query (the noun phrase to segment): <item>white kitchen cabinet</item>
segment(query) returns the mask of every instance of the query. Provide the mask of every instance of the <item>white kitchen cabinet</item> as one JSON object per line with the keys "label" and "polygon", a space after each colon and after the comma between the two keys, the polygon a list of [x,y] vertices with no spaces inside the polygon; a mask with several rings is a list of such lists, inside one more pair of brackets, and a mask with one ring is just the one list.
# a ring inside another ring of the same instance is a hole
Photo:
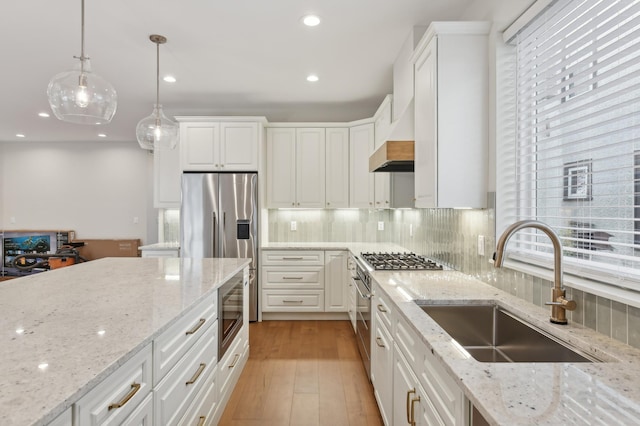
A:
{"label": "white kitchen cabinet", "polygon": [[[213,419],[213,425],[218,423],[235,387],[239,379],[240,375],[246,364],[249,356],[249,331],[248,324],[246,321],[241,330],[236,337],[234,341],[220,361],[218,365],[217,385],[218,389],[218,400],[217,409],[214,414]],[[247,300],[247,295],[245,292],[245,300]],[[245,304],[245,312],[247,312],[246,308],[247,304]]]}
{"label": "white kitchen cabinet", "polygon": [[262,312],[323,312],[325,308],[324,296],[325,292],[325,251],[290,250],[292,251],[264,251],[262,258],[262,289],[261,306]]}
{"label": "white kitchen cabinet", "polygon": [[325,128],[297,128],[296,134],[296,207],[313,208],[321,208],[325,207],[325,134]]}
{"label": "white kitchen cabinet", "polygon": [[325,174],[326,186],[325,184],[326,195],[325,200],[326,204],[326,208],[349,208],[349,128],[326,128],[326,155]]}
{"label": "white kitchen cabinet", "polygon": [[180,147],[181,167],[183,171],[257,171],[259,162],[259,149],[261,126],[258,121],[247,121],[195,120],[188,117],[180,117]]}
{"label": "white kitchen cabinet", "polygon": [[393,339],[389,325],[391,324],[390,315],[391,315],[390,304],[378,291],[374,291],[372,302],[372,325],[371,358],[371,380],[374,387],[374,394],[383,420],[386,425],[391,425],[393,409]]}
{"label": "white kitchen cabinet", "polygon": [[355,260],[350,253],[348,260],[348,278],[347,287],[348,297],[347,308],[348,316],[353,328],[354,332],[356,332],[357,322],[356,324],[357,298],[357,290],[354,284],[353,279],[357,276],[356,271],[356,267]]}
{"label": "white kitchen cabinet", "polygon": [[279,128],[275,127],[267,129],[267,207],[272,208],[290,208],[294,207],[307,208],[323,208],[325,204],[325,133],[323,128]]}
{"label": "white kitchen cabinet", "polygon": [[150,343],[132,357],[75,403],[73,407],[73,416],[75,424],[79,426],[105,424],[121,424],[152,391],[152,347]]}
{"label": "white kitchen cabinet", "polygon": [[266,150],[267,160],[267,204],[269,208],[288,208],[295,207],[296,201],[296,133],[294,128],[267,128],[267,146]]}
{"label": "white kitchen cabinet", "polygon": [[383,172],[377,172],[373,173],[374,177],[374,192],[375,208],[391,208],[391,181],[392,177],[391,173]]}
{"label": "white kitchen cabinet", "polygon": [[138,405],[125,421],[120,424],[122,426],[149,426],[154,425],[153,418],[153,394],[151,394],[146,397],[144,401]]}
{"label": "white kitchen cabinet", "polygon": [[489,22],[436,22],[431,24],[416,48],[413,56],[415,79],[414,95],[415,129],[415,185],[416,207],[423,208],[486,207],[486,200],[488,165],[488,40]]}
{"label": "white kitchen cabinet", "polygon": [[373,151],[374,145],[374,124],[363,124],[350,128],[350,172],[349,176],[350,186],[350,207],[355,208],[374,208],[374,174],[369,172],[369,157]]}
{"label": "white kitchen cabinet", "polygon": [[348,279],[347,270],[347,266],[348,252],[344,251],[325,251],[325,295],[324,300],[325,304],[324,309],[325,312],[347,312],[348,295],[346,283]]}
{"label": "white kitchen cabinet", "polygon": [[179,208],[181,201],[181,182],[180,151],[179,146],[174,149],[155,149],[153,153],[154,157],[154,208]]}

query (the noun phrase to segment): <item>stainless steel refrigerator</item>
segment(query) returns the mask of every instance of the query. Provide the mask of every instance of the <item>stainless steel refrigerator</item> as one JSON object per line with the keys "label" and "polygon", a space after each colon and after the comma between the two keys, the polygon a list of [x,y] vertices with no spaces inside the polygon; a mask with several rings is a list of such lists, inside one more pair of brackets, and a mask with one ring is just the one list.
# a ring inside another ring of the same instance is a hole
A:
{"label": "stainless steel refrigerator", "polygon": [[257,193],[258,177],[256,173],[190,173],[184,172],[182,179],[181,230],[181,257],[190,258],[218,257],[227,258],[251,258],[249,296],[249,321],[256,321],[258,310],[257,290],[258,276],[258,198]]}

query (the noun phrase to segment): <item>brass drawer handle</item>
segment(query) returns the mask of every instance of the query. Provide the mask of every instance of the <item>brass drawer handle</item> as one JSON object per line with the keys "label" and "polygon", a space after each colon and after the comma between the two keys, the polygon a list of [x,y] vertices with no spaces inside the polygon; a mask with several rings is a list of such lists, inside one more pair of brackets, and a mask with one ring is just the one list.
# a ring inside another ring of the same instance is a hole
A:
{"label": "brass drawer handle", "polygon": [[191,335],[196,333],[202,326],[206,321],[206,319],[202,318],[201,318],[194,328],[190,330],[185,333],[187,335]]}
{"label": "brass drawer handle", "polygon": [[376,337],[376,344],[380,347],[384,348],[385,346],[381,338],[380,337]]}
{"label": "brass drawer handle", "polygon": [[284,276],[283,279],[288,280],[301,280],[304,278],[302,277],[290,277]]}
{"label": "brass drawer handle", "polygon": [[411,398],[411,394],[416,392],[415,387],[414,389],[407,391],[406,402],[406,408],[407,424],[411,424],[412,421],[410,413]]}
{"label": "brass drawer handle", "polygon": [[206,367],[206,365],[205,363],[201,363],[198,369],[192,378],[184,384],[189,385],[194,384]]}
{"label": "brass drawer handle", "polygon": [[239,359],[240,355],[239,354],[235,354],[234,357],[234,359],[231,365],[228,366],[229,369],[234,368]]}
{"label": "brass drawer handle", "polygon": [[377,307],[378,311],[386,313],[387,311],[382,304],[378,304]]}
{"label": "brass drawer handle", "polygon": [[302,260],[305,258],[301,257],[284,257],[281,259],[286,260]]}
{"label": "brass drawer handle", "polygon": [[199,419],[197,426],[202,426],[204,425],[206,420],[206,416],[200,416]]}
{"label": "brass drawer handle", "polygon": [[283,303],[303,303],[303,300],[283,300]]}
{"label": "brass drawer handle", "polygon": [[141,384],[135,382],[131,384],[131,389],[129,393],[119,402],[117,403],[113,403],[108,406],[108,411],[119,408],[123,407],[139,390],[141,388]]}

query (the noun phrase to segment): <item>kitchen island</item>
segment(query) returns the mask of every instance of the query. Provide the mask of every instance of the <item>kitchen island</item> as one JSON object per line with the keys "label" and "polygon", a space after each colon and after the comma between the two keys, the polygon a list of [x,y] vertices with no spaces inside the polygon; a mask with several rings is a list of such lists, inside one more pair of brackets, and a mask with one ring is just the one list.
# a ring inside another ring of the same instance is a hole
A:
{"label": "kitchen island", "polygon": [[174,259],[150,258],[106,258],[0,283],[0,323],[2,330],[0,358],[0,425],[40,425],[49,423],[62,413],[70,413],[70,407],[122,366],[149,348],[154,340],[168,330],[188,312],[208,298],[215,304],[215,294],[220,286],[242,272],[250,262],[246,259]]}

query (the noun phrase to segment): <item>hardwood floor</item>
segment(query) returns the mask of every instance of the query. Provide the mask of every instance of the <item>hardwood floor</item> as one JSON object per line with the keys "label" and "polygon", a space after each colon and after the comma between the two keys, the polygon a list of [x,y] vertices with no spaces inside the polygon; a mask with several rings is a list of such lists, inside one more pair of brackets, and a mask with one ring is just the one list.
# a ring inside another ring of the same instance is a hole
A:
{"label": "hardwood floor", "polygon": [[357,348],[355,337],[350,321],[266,321],[250,324],[250,357],[219,423],[223,426],[302,426],[383,425],[373,394],[373,389],[368,379]]}

